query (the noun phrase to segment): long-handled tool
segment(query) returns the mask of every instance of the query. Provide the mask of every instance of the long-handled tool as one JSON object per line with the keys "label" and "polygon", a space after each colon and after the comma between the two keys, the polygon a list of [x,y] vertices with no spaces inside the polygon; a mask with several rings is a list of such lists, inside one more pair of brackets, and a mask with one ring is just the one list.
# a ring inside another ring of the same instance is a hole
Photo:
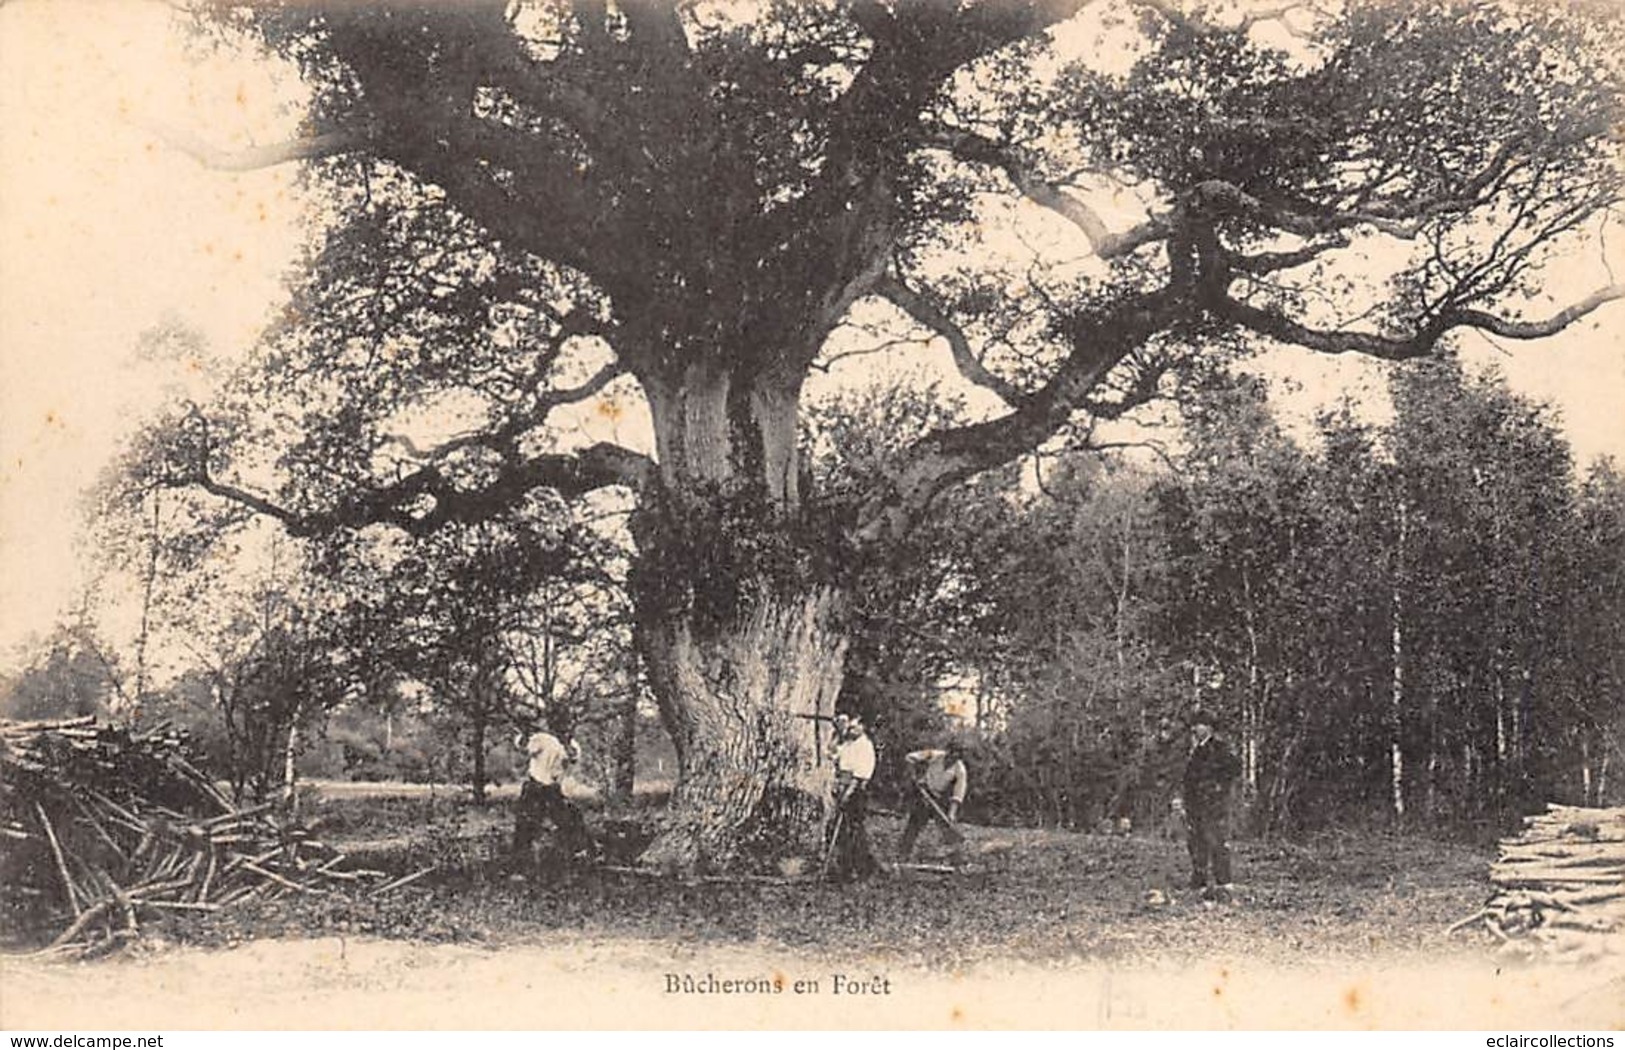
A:
{"label": "long-handled tool", "polygon": [[927,804],[943,828],[946,836],[951,844],[957,846],[965,843],[965,836],[941,807],[930,791],[924,785],[916,784],[916,789]]}
{"label": "long-handled tool", "polygon": [[843,810],[837,809],[826,844],[820,871],[820,879],[827,879],[829,872],[839,840],[844,814]]}

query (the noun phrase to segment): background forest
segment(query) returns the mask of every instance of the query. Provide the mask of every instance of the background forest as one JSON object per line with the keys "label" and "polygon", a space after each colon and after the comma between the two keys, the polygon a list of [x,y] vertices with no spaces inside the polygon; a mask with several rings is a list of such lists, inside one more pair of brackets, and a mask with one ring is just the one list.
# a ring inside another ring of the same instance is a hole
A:
{"label": "background forest", "polygon": [[[1220,711],[1244,761],[1243,796],[1252,831],[1279,834],[1372,823],[1490,832],[1548,801],[1617,805],[1625,723],[1625,485],[1612,462],[1576,466],[1550,412],[1448,359],[1400,366],[1391,375],[1392,418],[1374,423],[1348,407],[1289,433],[1272,411],[1262,379],[1210,375],[1182,394],[1184,425],[1155,447],[1032,457],[944,496],[926,526],[866,557],[842,701],[877,720],[884,783],[898,775],[902,752],[955,735],[971,747],[973,822],[1080,829],[1162,824],[1186,746],[1182,718],[1196,704]],[[109,563],[139,566],[139,627],[132,644],[111,642],[90,604],[0,685],[0,715],[18,720],[91,713],[188,728],[216,773],[246,799],[277,794],[291,777],[462,783],[477,793],[519,770],[508,742],[513,712],[569,709],[587,749],[583,777],[609,798],[668,791],[676,766],[628,637],[624,512],[605,506],[589,518],[544,505],[480,527],[442,531],[364,556],[185,512],[171,493],[143,493],[109,481],[96,530]],[[804,434],[829,492],[860,483],[887,443],[929,424],[938,400],[902,389],[854,392],[816,406]]]}

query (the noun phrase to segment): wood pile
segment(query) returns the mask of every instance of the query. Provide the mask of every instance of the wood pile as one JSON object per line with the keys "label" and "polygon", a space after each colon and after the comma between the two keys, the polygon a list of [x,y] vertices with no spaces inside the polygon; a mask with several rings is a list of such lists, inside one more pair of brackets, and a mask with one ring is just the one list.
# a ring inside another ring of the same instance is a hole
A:
{"label": "wood pile", "polygon": [[144,919],[183,912],[214,912],[248,900],[286,893],[322,893],[383,874],[342,868],[344,856],[311,838],[303,828],[279,817],[271,803],[239,810],[190,759],[183,735],[166,727],[140,734],[89,718],[0,723],[0,928],[12,939],[46,946],[45,950],[89,954],[117,948],[139,936]]}
{"label": "wood pile", "polygon": [[1498,855],[1489,875],[1497,890],[1482,911],[1456,925],[1452,930],[1480,924],[1495,938],[1502,953],[1581,961],[1608,955],[1625,955],[1625,808],[1589,809],[1551,804],[1546,813],[1525,818],[1521,834],[1501,840]]}

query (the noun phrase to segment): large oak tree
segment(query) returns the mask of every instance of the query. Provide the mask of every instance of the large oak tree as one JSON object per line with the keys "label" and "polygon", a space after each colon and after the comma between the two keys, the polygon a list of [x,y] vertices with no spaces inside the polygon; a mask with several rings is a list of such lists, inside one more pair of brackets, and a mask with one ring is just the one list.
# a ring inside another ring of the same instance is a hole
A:
{"label": "large oak tree", "polygon": [[[208,19],[297,63],[314,96],[300,140],[206,159],[227,169],[306,161],[347,229],[318,255],[288,332],[272,338],[266,394],[295,390],[297,451],[267,466],[263,432],[193,417],[167,479],[240,502],[309,537],[386,526],[418,533],[499,516],[520,500],[632,490],[638,644],[681,760],[681,780],[651,859],[683,866],[729,864],[749,841],[805,846],[826,801],[810,714],[829,713],[843,678],[845,572],[858,548],[907,532],[948,486],[1035,449],[1078,421],[1119,415],[1163,390],[1170,369],[1247,339],[1403,360],[1425,355],[1462,328],[1516,340],[1549,337],[1625,292],[1619,285],[1542,290],[1543,267],[1556,253],[1586,248],[1620,198],[1619,26],[1604,13],[1560,6],[1438,2],[1193,6],[1181,0],[836,0],[815,4],[292,1],[204,9]],[[863,491],[837,503],[811,490],[797,428],[805,382],[835,332],[884,300],[897,320],[944,340],[964,377],[998,399],[1002,410],[914,437]],[[983,246],[976,221],[999,196],[1048,214],[1094,256],[1088,264],[1036,269]],[[550,421],[614,383],[635,384],[652,418],[653,456],[610,442],[560,445]],[[459,388],[471,426],[431,447],[391,438],[396,413]],[[1115,43],[1112,53],[1076,43],[1090,24]]]}

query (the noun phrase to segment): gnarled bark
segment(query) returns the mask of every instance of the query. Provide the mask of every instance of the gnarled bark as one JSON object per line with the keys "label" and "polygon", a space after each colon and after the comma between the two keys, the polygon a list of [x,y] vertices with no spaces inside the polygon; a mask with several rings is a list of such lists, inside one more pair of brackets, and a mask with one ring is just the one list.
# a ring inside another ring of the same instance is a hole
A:
{"label": "gnarled bark", "polygon": [[819,760],[824,719],[832,714],[842,679],[847,642],[840,625],[840,597],[831,589],[801,595],[755,597],[734,621],[720,627],[697,624],[688,616],[641,624],[640,639],[651,683],[679,757],[679,778],[662,833],[643,856],[645,863],[688,870],[730,867],[748,859],[815,855],[830,794],[831,768]]}

